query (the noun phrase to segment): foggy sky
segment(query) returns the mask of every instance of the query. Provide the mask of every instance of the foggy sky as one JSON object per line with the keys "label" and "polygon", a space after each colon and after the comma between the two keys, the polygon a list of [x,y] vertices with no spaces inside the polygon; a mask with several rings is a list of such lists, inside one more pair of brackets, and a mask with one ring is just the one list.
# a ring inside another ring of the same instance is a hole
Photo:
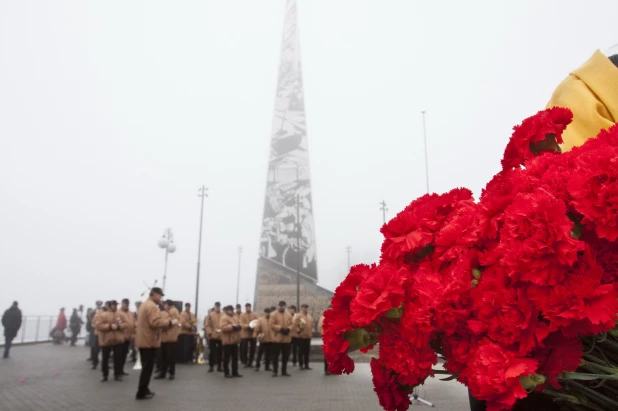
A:
{"label": "foggy sky", "polygon": [[[7,308],[12,300],[19,300],[24,314],[55,314],[60,307],[92,306],[96,299],[138,298],[145,285],[162,276],[164,252],[155,245],[165,228],[172,227],[178,249],[169,259],[167,295],[174,299],[194,301],[199,213],[198,186],[206,184],[210,195],[205,204],[200,309],[202,313],[216,300],[234,304],[239,245],[243,247],[240,300],[253,297],[285,0],[153,1],[65,1],[0,0],[0,279],[0,310]],[[544,107],[556,85],[595,51],[618,43],[614,22],[618,9],[616,1],[507,1],[299,0],[299,18],[317,242],[319,284],[333,290],[347,272],[346,246],[352,247],[352,263],[376,261],[380,253],[382,216],[378,202],[386,200],[390,217],[425,191],[421,110],[426,110],[431,191],[442,192],[458,186],[467,186],[477,194],[496,171],[512,126]]]}

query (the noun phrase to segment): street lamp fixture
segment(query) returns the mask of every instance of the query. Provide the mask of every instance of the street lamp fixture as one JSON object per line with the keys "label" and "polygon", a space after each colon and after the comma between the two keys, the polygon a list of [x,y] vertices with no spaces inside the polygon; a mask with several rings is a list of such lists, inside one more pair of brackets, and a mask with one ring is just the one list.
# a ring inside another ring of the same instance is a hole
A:
{"label": "street lamp fixture", "polygon": [[168,255],[175,252],[177,248],[174,242],[173,238],[173,234],[171,228],[167,228],[163,233],[162,237],[158,240],[158,246],[163,249],[165,249],[165,258],[163,278],[162,289],[165,290],[166,278],[167,267]]}

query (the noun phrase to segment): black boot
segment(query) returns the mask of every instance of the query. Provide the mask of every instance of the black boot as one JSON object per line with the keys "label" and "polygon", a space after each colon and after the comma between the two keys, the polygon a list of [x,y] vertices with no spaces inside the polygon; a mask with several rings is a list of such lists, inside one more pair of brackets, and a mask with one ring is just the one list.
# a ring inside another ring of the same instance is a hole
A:
{"label": "black boot", "polygon": [[156,380],[161,379],[165,379],[165,374],[159,373],[153,378]]}

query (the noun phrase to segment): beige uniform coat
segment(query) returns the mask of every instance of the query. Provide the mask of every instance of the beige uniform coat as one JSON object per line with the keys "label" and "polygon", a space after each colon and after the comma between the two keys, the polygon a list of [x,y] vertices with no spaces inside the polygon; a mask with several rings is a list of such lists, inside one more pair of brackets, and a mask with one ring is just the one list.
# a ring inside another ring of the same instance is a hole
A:
{"label": "beige uniform coat", "polygon": [[[125,313],[117,309],[115,312],[108,311],[98,313],[95,317],[95,327],[98,332],[98,336],[99,346],[103,347],[121,344],[125,341],[124,335],[124,331],[126,328],[128,323],[128,319]],[[112,329],[113,323],[117,326],[116,330]]]}
{"label": "beige uniform coat", "polygon": [[129,341],[135,338],[135,317],[134,313],[129,310],[125,311],[121,309],[119,311],[123,312],[127,317],[128,321],[127,322],[127,326],[124,330],[124,335],[125,341]]}
{"label": "beige uniform coat", "polygon": [[[273,342],[278,343],[290,343],[292,338],[291,333],[293,322],[292,315],[285,311],[282,313],[277,310],[270,314],[270,320],[269,320],[273,337]],[[288,335],[284,335],[280,332],[282,328],[286,328],[290,329],[290,333]]]}
{"label": "beige uniform coat", "polygon": [[135,344],[137,348],[159,348],[161,343],[161,330],[171,327],[169,320],[164,319],[161,311],[156,303],[149,297],[139,308],[136,329]]}
{"label": "beige uniform coat", "polygon": [[220,321],[220,326],[222,331],[221,336],[222,345],[236,345],[240,343],[240,330],[235,331],[231,328],[240,324],[238,322],[235,316],[230,316],[224,313],[222,314]]}
{"label": "beige uniform coat", "polygon": [[318,331],[320,335],[323,335],[323,331],[324,315],[322,315],[319,320],[318,325]]}
{"label": "beige uniform coat", "polygon": [[[258,319],[258,324],[253,332],[254,338],[258,338],[261,343],[268,343],[273,342],[273,338],[271,329],[269,319],[264,316]],[[260,334],[263,336],[260,338]]]}
{"label": "beige uniform coat", "polygon": [[220,320],[223,313],[221,312],[217,312],[213,310],[205,319],[204,324],[208,339],[217,340],[221,340],[221,335],[220,331]]}
{"label": "beige uniform coat", "polygon": [[[290,334],[289,334],[291,338],[298,338],[298,328],[296,327],[291,327],[290,332]],[[296,313],[292,315],[292,320],[294,324],[298,315],[298,313]]]}
{"label": "beige uniform coat", "polygon": [[[312,338],[314,325],[313,319],[310,314],[305,315],[300,313],[294,318],[294,329],[298,330],[298,338],[305,339]],[[300,322],[301,318],[305,320],[305,326],[301,331],[300,326]]]}
{"label": "beige uniform coat", "polygon": [[197,320],[194,314],[184,311],[180,315],[180,319],[181,327],[180,334],[186,334],[193,335],[196,330]]}
{"label": "beige uniform coat", "polygon": [[[178,336],[180,332],[180,328],[178,324],[169,328],[162,330],[161,335],[161,343],[172,343],[178,341]],[[173,306],[167,311],[162,312],[162,317],[168,321],[168,322],[174,319],[180,320],[180,315],[176,307]]]}
{"label": "beige uniform coat", "polygon": [[240,315],[239,322],[242,328],[241,333],[241,338],[246,339],[255,338],[253,335],[253,331],[249,327],[250,322],[259,318],[256,312],[247,313],[245,312]]}

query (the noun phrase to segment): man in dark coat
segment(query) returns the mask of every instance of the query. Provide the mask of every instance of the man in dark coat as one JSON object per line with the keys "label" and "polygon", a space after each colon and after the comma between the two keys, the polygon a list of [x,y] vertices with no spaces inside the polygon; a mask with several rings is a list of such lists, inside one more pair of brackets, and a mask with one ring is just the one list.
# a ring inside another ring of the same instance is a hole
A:
{"label": "man in dark coat", "polygon": [[81,330],[81,325],[82,327],[83,322],[78,313],[77,309],[73,309],[73,312],[70,318],[69,323],[70,328],[72,333],[71,338],[71,346],[75,346],[78,337]]}
{"label": "man in dark coat", "polygon": [[5,348],[3,358],[9,358],[9,353],[13,340],[17,334],[22,322],[22,316],[21,311],[18,307],[18,303],[16,300],[11,307],[5,311],[2,320],[2,324],[4,328],[5,342]]}

